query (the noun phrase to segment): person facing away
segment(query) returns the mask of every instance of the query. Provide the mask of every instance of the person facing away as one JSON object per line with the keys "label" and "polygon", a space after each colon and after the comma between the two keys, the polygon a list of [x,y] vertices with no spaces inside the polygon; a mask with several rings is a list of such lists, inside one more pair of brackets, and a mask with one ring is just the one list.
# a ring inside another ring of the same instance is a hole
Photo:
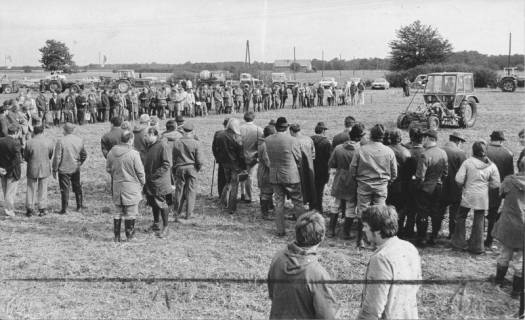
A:
{"label": "person facing away", "polygon": [[295,241],[287,245],[285,249],[277,253],[272,260],[268,274],[268,288],[269,296],[272,302],[270,314],[270,319],[335,319],[335,310],[336,302],[329,285],[325,281],[330,281],[330,276],[318,261],[317,248],[324,238],[325,228],[324,218],[317,212],[311,211],[305,213],[298,218],[295,228]]}
{"label": "person facing away", "polygon": [[[365,278],[367,282],[363,288],[361,304],[357,320],[375,319],[418,319],[417,294],[420,285],[414,284],[397,284],[392,282],[396,280],[422,280],[421,260],[417,249],[407,241],[399,239],[396,235],[398,230],[398,218],[394,206],[376,205],[367,208],[362,214],[363,224],[363,230],[368,240],[378,248],[372,255],[368,263]],[[371,284],[367,281],[379,281]]]}
{"label": "person facing away", "polygon": [[101,139],[101,148],[104,158],[107,158],[108,153],[112,147],[120,143],[120,139],[122,135],[123,130],[121,128],[122,122],[122,118],[118,117],[113,117],[111,120],[111,127],[110,131],[105,134]]}
{"label": "person facing away", "polygon": [[339,145],[349,140],[349,133],[352,128],[356,122],[355,118],[351,116],[347,116],[344,120],[344,127],[345,127],[343,131],[335,135],[332,141],[332,148],[334,149]]}

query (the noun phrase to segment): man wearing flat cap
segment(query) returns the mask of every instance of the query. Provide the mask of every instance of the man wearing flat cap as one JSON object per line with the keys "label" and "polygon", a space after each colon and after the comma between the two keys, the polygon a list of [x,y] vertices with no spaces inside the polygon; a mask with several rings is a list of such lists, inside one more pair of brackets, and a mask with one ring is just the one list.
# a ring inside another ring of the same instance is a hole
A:
{"label": "man wearing flat cap", "polygon": [[448,165],[448,174],[443,183],[441,212],[441,216],[444,217],[448,209],[449,217],[449,239],[454,232],[455,221],[455,217],[460,205],[462,190],[455,181],[455,177],[461,165],[466,159],[466,152],[461,149],[462,144],[466,142],[465,137],[459,132],[455,131],[449,136],[449,140],[442,148],[447,155]]}
{"label": "man wearing flat cap", "polygon": [[[493,131],[490,136],[490,142],[487,146],[487,157],[495,164],[498,169],[501,183],[508,176],[514,174],[513,153],[502,144],[506,140],[503,131]],[[499,217],[498,209],[499,209],[501,202],[501,198],[499,194],[499,188],[489,189],[489,206],[487,218],[488,222],[487,233],[487,237],[484,244],[485,248],[490,248],[492,244],[493,238],[491,234],[495,224]]]}
{"label": "man wearing flat cap", "polygon": [[324,188],[329,179],[329,168],[328,163],[332,149],[331,143],[326,136],[326,132],[328,129],[324,122],[318,122],[314,130],[316,134],[311,137],[314,143],[315,151],[316,156],[314,160],[315,185],[316,193],[316,198],[315,209],[319,211],[322,215],[323,211],[323,198]]}
{"label": "man wearing flat cap", "polygon": [[[416,244],[420,246],[430,245],[434,245],[441,227],[442,219],[442,212],[439,207],[441,199],[443,182],[446,178],[448,174],[448,162],[447,153],[437,146],[438,134],[436,130],[428,129],[423,134],[423,145],[425,149],[418,160],[416,172],[415,176],[416,182],[417,205],[418,209],[416,221],[417,227],[417,235]],[[427,243],[427,231],[430,218],[432,225],[432,232],[430,238]]]}
{"label": "man wearing flat cap", "polygon": [[275,209],[276,217],[277,236],[285,236],[284,206],[285,198],[286,194],[292,199],[296,213],[296,217],[303,212],[303,206],[301,193],[299,169],[297,165],[301,156],[300,147],[295,138],[288,134],[288,124],[286,118],[280,116],[276,122],[276,129],[277,133],[269,136],[265,140],[266,146],[266,150],[270,164],[270,181],[274,191],[276,203]]}
{"label": "man wearing flat cap", "polygon": [[57,179],[57,172],[61,195],[61,209],[60,214],[67,214],[70,185],[75,194],[78,212],[83,208],[83,195],[80,180],[80,168],[87,158],[87,154],[84,147],[84,142],[82,138],[74,134],[75,126],[71,123],[67,122],[64,126],[64,137],[57,141],[55,148],[53,162],[53,177]]}
{"label": "man wearing flat cap", "polygon": [[176,187],[175,196],[175,207],[177,211],[177,215],[181,214],[184,208],[184,198],[186,201],[186,212],[185,219],[189,219],[193,214],[196,197],[195,185],[196,187],[197,174],[200,170],[202,166],[202,154],[200,141],[196,140],[193,135],[194,127],[192,123],[185,123],[182,127],[184,133],[182,137],[174,142],[172,151],[173,167],[172,169]]}

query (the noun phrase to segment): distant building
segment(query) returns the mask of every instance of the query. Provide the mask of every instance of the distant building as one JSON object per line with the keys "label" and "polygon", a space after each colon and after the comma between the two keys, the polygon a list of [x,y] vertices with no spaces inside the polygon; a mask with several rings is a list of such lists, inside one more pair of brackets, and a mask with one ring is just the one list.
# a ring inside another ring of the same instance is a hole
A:
{"label": "distant building", "polygon": [[[282,72],[287,72],[292,71],[291,66],[294,61],[289,59],[286,59],[282,60],[276,60],[274,61],[274,65],[273,67],[275,71]],[[299,66],[299,72],[308,72],[312,71],[312,69],[311,60],[295,60],[295,61]]]}

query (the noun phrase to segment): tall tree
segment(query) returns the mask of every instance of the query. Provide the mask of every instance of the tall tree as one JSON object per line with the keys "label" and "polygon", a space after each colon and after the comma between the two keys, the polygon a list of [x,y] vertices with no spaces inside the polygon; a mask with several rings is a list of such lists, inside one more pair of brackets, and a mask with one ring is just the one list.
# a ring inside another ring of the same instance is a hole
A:
{"label": "tall tree", "polygon": [[40,48],[39,50],[42,56],[39,62],[41,62],[44,69],[50,71],[71,69],[75,64],[72,59],[73,57],[65,43],[55,40],[47,40],[44,47]]}
{"label": "tall tree", "polygon": [[443,62],[452,51],[452,45],[439,34],[438,30],[423,24],[418,20],[411,24],[403,27],[396,31],[397,39],[393,40],[389,43],[391,50],[391,63],[390,68],[393,70],[403,70],[427,63],[438,63]]}

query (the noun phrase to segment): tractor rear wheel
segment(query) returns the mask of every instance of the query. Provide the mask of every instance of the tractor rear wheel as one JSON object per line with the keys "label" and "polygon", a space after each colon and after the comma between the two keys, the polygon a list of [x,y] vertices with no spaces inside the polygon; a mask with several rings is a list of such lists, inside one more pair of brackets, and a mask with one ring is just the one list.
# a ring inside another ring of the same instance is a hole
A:
{"label": "tractor rear wheel", "polygon": [[80,88],[79,85],[75,84],[73,84],[70,86],[70,90],[75,93],[79,93],[80,92]]}
{"label": "tractor rear wheel", "polygon": [[117,83],[117,87],[119,91],[119,92],[123,93],[127,93],[131,88],[131,83],[127,80],[121,80]]}
{"label": "tractor rear wheel", "polygon": [[503,92],[514,92],[516,89],[516,84],[514,80],[512,79],[504,79],[501,84],[501,88]]}
{"label": "tractor rear wheel", "polygon": [[6,86],[5,88],[4,86],[3,93],[8,94],[12,93],[12,89],[11,86]]}
{"label": "tractor rear wheel", "polygon": [[427,120],[427,125],[429,130],[438,130],[440,126],[440,121],[438,117],[436,116],[429,116]]}
{"label": "tractor rear wheel", "polygon": [[467,128],[471,127],[475,124],[477,117],[477,104],[475,100],[471,98],[468,99],[463,101],[460,106],[459,113],[459,126],[463,128]]}
{"label": "tractor rear wheel", "polygon": [[397,128],[402,129],[406,129],[408,128],[410,123],[409,118],[406,114],[402,114],[398,116],[397,121]]}
{"label": "tractor rear wheel", "polygon": [[59,93],[62,92],[62,86],[60,81],[56,80],[51,80],[49,83],[49,90],[52,91]]}

